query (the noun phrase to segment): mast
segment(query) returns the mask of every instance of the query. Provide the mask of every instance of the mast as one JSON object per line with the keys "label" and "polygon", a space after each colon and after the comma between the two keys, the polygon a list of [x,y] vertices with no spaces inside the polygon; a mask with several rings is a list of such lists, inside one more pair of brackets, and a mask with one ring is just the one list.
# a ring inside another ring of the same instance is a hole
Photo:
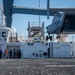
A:
{"label": "mast", "polygon": [[3,4],[2,0],[1,1],[1,5],[0,9],[1,11],[1,26],[4,26],[4,20],[3,9]]}
{"label": "mast", "polygon": [[3,0],[2,2],[2,26],[6,25],[5,24],[4,19],[5,18],[3,14]]}

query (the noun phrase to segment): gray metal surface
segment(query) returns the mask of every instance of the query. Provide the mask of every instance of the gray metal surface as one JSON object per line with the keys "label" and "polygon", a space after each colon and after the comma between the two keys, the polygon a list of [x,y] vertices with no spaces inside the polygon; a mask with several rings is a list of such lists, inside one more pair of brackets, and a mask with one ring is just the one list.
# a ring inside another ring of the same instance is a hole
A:
{"label": "gray metal surface", "polygon": [[[35,8],[23,7],[14,6],[13,9],[12,13],[13,11],[13,13],[26,14],[39,15],[47,16],[47,9],[40,8],[39,10],[39,8]],[[54,16],[55,13],[62,12],[69,14],[75,14],[75,8],[50,8],[49,11],[49,16]]]}
{"label": "gray metal surface", "polygon": [[12,12],[13,4],[14,0],[3,0],[3,7],[5,18],[5,22],[7,27],[11,27],[12,21]]}

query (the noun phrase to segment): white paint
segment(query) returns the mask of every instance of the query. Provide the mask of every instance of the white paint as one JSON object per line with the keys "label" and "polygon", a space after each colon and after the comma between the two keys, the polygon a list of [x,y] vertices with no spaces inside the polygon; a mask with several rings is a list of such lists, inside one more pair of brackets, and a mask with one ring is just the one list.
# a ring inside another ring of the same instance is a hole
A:
{"label": "white paint", "polygon": [[[43,53],[46,52],[47,52],[48,46],[45,45],[45,42],[44,44],[42,43],[33,43],[32,47],[31,45],[28,45],[28,43],[23,43],[25,44],[22,44],[20,48],[22,52],[22,58],[40,58],[40,54],[42,54],[42,58],[44,58]],[[38,55],[38,57],[36,57],[36,52]],[[33,55],[34,52],[34,57]]]}
{"label": "white paint", "polygon": [[71,67],[69,68],[74,67],[75,67],[75,65],[45,65],[48,67],[61,67],[66,68]]}
{"label": "white paint", "polygon": [[66,43],[54,43],[53,46],[53,57],[56,58],[67,58],[71,57],[71,53],[72,47],[70,46],[73,46],[69,43],[65,42]]}

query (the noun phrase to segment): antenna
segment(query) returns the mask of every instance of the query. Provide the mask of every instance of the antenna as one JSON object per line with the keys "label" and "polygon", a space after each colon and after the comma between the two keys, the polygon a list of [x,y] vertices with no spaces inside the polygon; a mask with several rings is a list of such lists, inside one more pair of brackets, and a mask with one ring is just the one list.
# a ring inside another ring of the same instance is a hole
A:
{"label": "antenna", "polygon": [[[38,5],[40,9],[40,0],[38,0]],[[41,22],[40,18],[40,14],[39,17],[39,25],[40,27],[40,22]]]}

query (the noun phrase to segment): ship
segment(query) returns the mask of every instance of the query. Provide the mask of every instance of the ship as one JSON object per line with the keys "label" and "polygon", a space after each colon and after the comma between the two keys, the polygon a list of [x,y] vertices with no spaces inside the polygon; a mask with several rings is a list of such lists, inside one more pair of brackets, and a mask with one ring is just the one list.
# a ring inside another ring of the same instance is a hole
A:
{"label": "ship", "polygon": [[[8,51],[12,50],[13,52],[14,48],[16,50],[21,50],[21,58],[39,58],[37,59],[41,58],[45,59],[46,58],[70,58],[74,57],[74,43],[72,42],[61,41],[55,42],[54,41],[50,42],[46,41],[45,37],[43,37],[45,38],[41,37],[41,40],[39,36],[38,37],[36,36],[32,36],[38,34],[39,32],[37,31],[41,31],[39,30],[43,28],[42,27],[38,28],[40,27],[31,26],[33,27],[28,26],[30,27],[26,29],[28,30],[29,34],[28,38],[31,38],[27,40],[22,39],[24,38],[22,37],[24,36],[18,37],[18,33],[16,32],[15,28],[9,28],[5,26],[1,26],[0,29],[0,49],[2,52],[2,58],[5,58],[4,55],[5,50],[7,49]],[[33,34],[30,35],[31,30],[32,31],[34,31]]]}
{"label": "ship", "polygon": [[[62,33],[59,37],[59,34],[56,38],[57,42],[53,41],[56,39],[52,36],[54,36],[54,34],[51,36],[47,36],[47,37],[43,34],[45,34],[44,31],[44,23],[43,21],[40,25],[40,20],[39,23],[37,25],[39,26],[34,25],[36,24],[32,25],[32,23],[28,22],[28,26],[27,31],[28,31],[28,35],[26,40],[25,41],[23,33],[20,37],[18,36],[19,34],[14,27],[12,29],[11,24],[12,16],[10,13],[9,15],[10,11],[7,9],[10,9],[10,6],[11,8],[12,6],[14,10],[13,10],[14,13],[18,13],[16,12],[14,12],[17,8],[18,11],[18,9],[15,5],[14,8],[13,6],[13,2],[12,2],[13,0],[8,4],[8,1],[3,0],[4,10],[6,10],[6,11],[4,11],[5,13],[4,14],[6,17],[6,23],[7,23],[6,25],[8,26],[5,26],[2,20],[2,24],[0,26],[0,51],[2,51],[2,59],[5,58],[4,54],[6,49],[7,50],[8,50],[9,53],[11,49],[13,53],[14,49],[15,51],[20,50],[21,52],[21,58],[24,59],[34,58],[39,59],[54,58],[71,58],[75,57],[74,52],[75,52],[74,49],[74,41],[69,42],[67,39],[68,38],[67,35],[63,34]],[[58,28],[58,29],[60,28],[62,24],[60,23],[60,19],[62,23],[62,19],[64,19],[64,17],[63,13],[57,14],[55,12],[55,17],[54,17],[55,19],[53,20],[53,24],[48,26],[47,28],[47,32],[51,32],[49,33],[55,32],[56,29]],[[36,12],[31,10],[33,10],[42,11],[44,11],[42,10],[47,11],[43,9],[37,10],[39,9],[34,9],[24,8],[24,9],[28,10],[26,9],[33,11],[31,12]],[[47,14],[43,14],[48,16],[46,17],[49,17],[49,10],[48,11],[48,13]],[[49,6],[48,4],[48,9],[49,9]],[[32,14],[30,13],[28,12],[28,14]],[[14,58],[13,54],[12,57],[13,58]],[[55,28],[52,27],[56,26],[55,27]],[[50,41],[47,40],[49,39]],[[3,18],[1,19],[3,20]],[[7,12],[6,12],[7,11],[9,11]],[[12,10],[11,12],[12,13]],[[8,19],[9,18],[11,19]],[[9,56],[10,58],[10,55]]]}

